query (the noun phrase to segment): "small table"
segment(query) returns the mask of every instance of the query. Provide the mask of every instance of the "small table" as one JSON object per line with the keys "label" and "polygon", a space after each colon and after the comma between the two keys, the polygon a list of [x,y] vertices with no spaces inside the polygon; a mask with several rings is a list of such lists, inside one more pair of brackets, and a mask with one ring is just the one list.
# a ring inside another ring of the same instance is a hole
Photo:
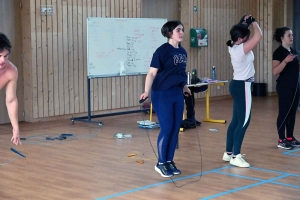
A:
{"label": "small table", "polygon": [[210,86],[212,85],[219,86],[223,86],[229,81],[213,81],[208,83],[204,83],[192,84],[188,85],[188,87],[199,87],[204,85],[208,85],[208,88],[206,92],[206,116],[204,120],[204,122],[220,123],[225,124],[226,122],[226,120],[221,120],[211,119],[210,116]]}

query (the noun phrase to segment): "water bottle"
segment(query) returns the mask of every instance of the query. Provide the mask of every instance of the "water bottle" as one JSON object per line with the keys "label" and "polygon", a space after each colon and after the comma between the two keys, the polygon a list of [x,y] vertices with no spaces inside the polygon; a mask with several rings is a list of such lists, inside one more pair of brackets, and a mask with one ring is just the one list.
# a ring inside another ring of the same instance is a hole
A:
{"label": "water bottle", "polygon": [[190,72],[187,72],[187,84],[190,85],[191,83],[191,76]]}
{"label": "water bottle", "polygon": [[114,134],[114,138],[120,139],[127,138],[132,138],[132,134],[118,133],[116,134]]}
{"label": "water bottle", "polygon": [[216,80],[216,69],[214,65],[212,68],[212,80]]}
{"label": "water bottle", "polygon": [[120,68],[120,76],[126,75],[126,71],[124,66],[124,62],[120,62],[119,64]]}
{"label": "water bottle", "polygon": [[130,134],[126,133],[128,134],[123,134],[123,138],[132,138],[132,134]]}

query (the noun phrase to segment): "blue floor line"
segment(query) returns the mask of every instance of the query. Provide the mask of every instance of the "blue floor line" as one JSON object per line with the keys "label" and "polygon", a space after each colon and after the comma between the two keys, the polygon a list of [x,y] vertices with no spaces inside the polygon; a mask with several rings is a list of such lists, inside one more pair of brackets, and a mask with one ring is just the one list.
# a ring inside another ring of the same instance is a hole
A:
{"label": "blue floor line", "polygon": [[277,180],[290,176],[288,175],[283,175],[278,177],[277,177],[267,180],[266,180],[252,184],[245,186],[237,188],[223,192],[216,194],[206,197],[199,199],[202,200],[207,200],[215,198],[226,195],[232,193],[240,191],[254,187],[264,184],[268,183],[273,182],[276,180]]}
{"label": "blue floor line", "polygon": [[285,172],[278,171],[265,169],[263,168],[250,167],[250,169],[258,170],[259,171],[263,171],[267,172],[280,174],[292,176],[300,177],[300,174],[293,174]]}
{"label": "blue floor line", "polygon": [[[300,186],[285,183],[277,182],[273,182],[276,180],[291,176],[298,177],[300,177],[300,174],[293,174],[285,172],[278,171],[266,169],[262,168],[250,167],[250,169],[272,173],[280,174],[281,176],[266,180],[257,178],[228,173],[226,172],[221,172],[219,171],[226,169],[234,167],[232,166],[226,166],[224,167],[215,169],[204,172],[202,174],[203,175],[213,173],[221,174],[235,177],[249,179],[249,180],[258,181],[257,183],[252,184],[238,188],[237,188],[223,192],[203,198],[200,199],[202,200],[206,200],[211,199],[225,195],[243,190],[258,186],[264,184],[269,183],[295,188],[300,188]],[[170,180],[157,183],[125,191],[106,196],[95,199],[98,200],[103,200],[112,198],[140,191],[151,188],[170,183],[172,183],[172,182],[171,178]],[[174,181],[174,182],[191,178],[202,175],[199,172],[198,174],[195,174],[178,178],[172,180]]]}
{"label": "blue floor line", "polygon": [[[201,175],[201,173],[196,174],[192,175],[191,175],[178,178],[171,180],[161,182],[145,186],[129,190],[121,192],[106,196],[95,199],[98,200],[103,200],[124,195],[135,192],[147,189],[154,187],[155,187],[169,183],[175,182],[177,181],[186,179],[196,177]],[[231,166],[226,166],[224,167],[215,169],[203,172],[202,175],[209,174],[209,173],[218,172],[216,171],[227,169],[233,167]]]}
{"label": "blue floor line", "polygon": [[267,179],[261,179],[252,177],[244,176],[236,174],[233,174],[225,172],[214,172],[218,174],[223,174],[224,175],[236,177],[241,178],[252,180],[257,181],[263,181]]}
{"label": "blue floor line", "polygon": [[[259,181],[269,180],[267,179],[261,179],[252,177],[237,175],[238,174],[233,174],[225,172],[213,172],[215,173],[231,176],[241,178],[252,180]],[[300,188],[300,185],[286,184],[288,183],[278,182],[271,182],[269,183],[285,186],[287,187]],[[284,174],[286,175],[293,176],[292,174]]]}
{"label": "blue floor line", "polygon": [[286,151],[281,154],[290,154],[295,152],[300,151],[300,148],[298,148],[298,149]]}
{"label": "blue floor line", "polygon": [[282,185],[283,186],[295,188],[297,189],[300,188],[300,185],[296,185],[290,184],[279,182],[272,182],[272,184]]}
{"label": "blue floor line", "polygon": [[300,154],[285,154],[289,156],[294,156],[299,157],[300,155]]}

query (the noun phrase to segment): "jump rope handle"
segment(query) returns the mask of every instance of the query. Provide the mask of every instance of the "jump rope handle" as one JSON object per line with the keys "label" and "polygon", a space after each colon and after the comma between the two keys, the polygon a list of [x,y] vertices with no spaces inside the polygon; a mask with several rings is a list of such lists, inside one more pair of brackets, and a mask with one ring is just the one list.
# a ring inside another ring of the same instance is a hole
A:
{"label": "jump rope handle", "polygon": [[25,158],[27,157],[21,153],[13,148],[10,148],[10,150],[19,155]]}
{"label": "jump rope handle", "polygon": [[147,100],[149,98],[147,97],[144,99],[140,99],[139,102],[140,104]]}

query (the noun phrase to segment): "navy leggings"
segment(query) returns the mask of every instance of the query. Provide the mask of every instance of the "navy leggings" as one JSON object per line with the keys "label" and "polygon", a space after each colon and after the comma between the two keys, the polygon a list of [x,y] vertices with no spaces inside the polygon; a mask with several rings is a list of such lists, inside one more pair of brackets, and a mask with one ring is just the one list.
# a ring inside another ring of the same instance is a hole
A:
{"label": "navy leggings", "polygon": [[295,88],[291,88],[283,84],[277,83],[276,88],[278,95],[278,100],[279,112],[277,120],[277,127],[279,138],[281,140],[285,139],[285,129],[286,131],[286,137],[289,138],[293,137],[294,128],[296,116],[297,108],[299,101],[299,85]]}
{"label": "navy leggings", "polygon": [[240,154],[242,142],[247,128],[250,122],[251,112],[252,100],[251,91],[252,83],[243,81],[235,80],[230,81],[230,92],[233,98],[233,114],[231,122],[228,128],[227,133],[226,152],[233,152],[233,155],[237,155]]}
{"label": "navy leggings", "polygon": [[173,88],[172,90],[164,91],[152,91],[151,98],[153,107],[157,115],[160,126],[160,132],[158,136],[157,144],[158,152],[158,162],[162,163],[166,163],[168,161],[173,161],[175,151],[178,140],[179,129],[181,125],[184,107],[184,99],[182,93],[182,88]]}

